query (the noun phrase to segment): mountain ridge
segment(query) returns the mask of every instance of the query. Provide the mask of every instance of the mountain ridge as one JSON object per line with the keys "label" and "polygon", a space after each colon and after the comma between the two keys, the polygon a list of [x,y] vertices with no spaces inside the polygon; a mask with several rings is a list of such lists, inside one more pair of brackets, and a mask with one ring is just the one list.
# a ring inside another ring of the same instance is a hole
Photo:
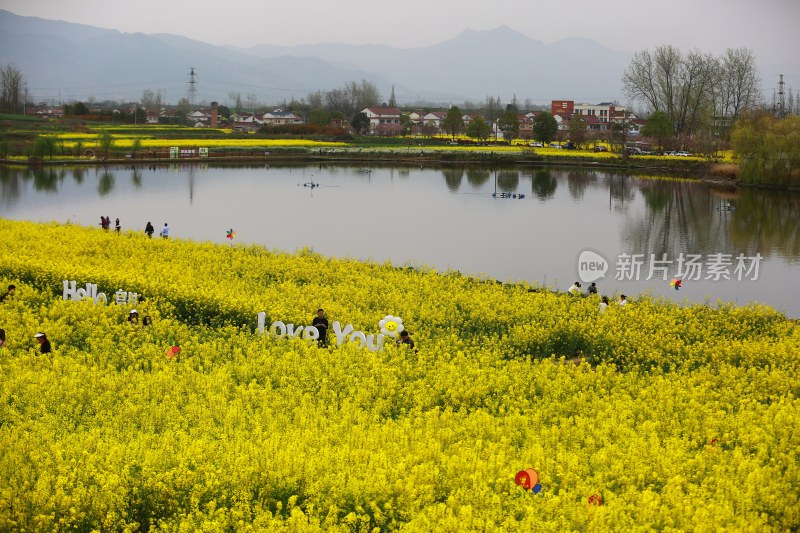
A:
{"label": "mountain ridge", "polygon": [[289,46],[263,44],[248,48],[217,46],[174,34],[127,33],[88,25],[16,15],[0,8],[0,65],[13,64],[24,74],[35,101],[106,99],[138,101],[144,90],[163,90],[165,101],[173,103],[187,94],[190,67],[197,73],[197,102],[228,102],[232,94],[251,95],[266,105],[303,98],[312,92],[339,88],[349,81],[367,80],[377,86],[385,102],[393,88],[400,105],[421,102],[441,103],[482,102],[487,96],[498,97],[506,104],[515,96],[519,102],[529,98],[538,105],[560,98],[575,99],[579,94],[590,100],[620,99],[620,80],[632,54],[615,51],[587,38],[575,37],[546,44],[504,25],[491,30],[466,29],[453,38],[431,46],[401,49],[383,45],[358,45],[335,43]]}

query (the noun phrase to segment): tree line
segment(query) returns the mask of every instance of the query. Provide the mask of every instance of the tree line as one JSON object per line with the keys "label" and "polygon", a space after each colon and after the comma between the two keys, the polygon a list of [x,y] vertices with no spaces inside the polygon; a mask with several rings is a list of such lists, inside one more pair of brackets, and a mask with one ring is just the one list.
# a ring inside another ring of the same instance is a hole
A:
{"label": "tree line", "polygon": [[746,111],[757,108],[763,104],[761,84],[753,52],[746,48],[728,49],[719,58],[696,50],[685,53],[673,46],[666,45],[650,50],[636,52],[622,78],[623,90],[631,101],[644,105],[647,113],[654,115],[659,124],[655,131],[662,141],[668,141],[681,148],[691,141],[704,140],[711,138],[727,138],[731,127]]}

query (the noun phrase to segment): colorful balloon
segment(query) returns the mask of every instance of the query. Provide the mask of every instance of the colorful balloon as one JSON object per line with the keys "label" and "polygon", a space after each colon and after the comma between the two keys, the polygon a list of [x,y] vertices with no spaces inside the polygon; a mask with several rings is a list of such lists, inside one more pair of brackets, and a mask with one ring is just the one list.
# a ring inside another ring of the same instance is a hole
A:
{"label": "colorful balloon", "polygon": [[517,472],[515,479],[516,485],[522,486],[526,490],[533,490],[537,486],[540,488],[534,492],[536,493],[541,489],[541,485],[538,485],[539,477],[537,471],[531,468]]}

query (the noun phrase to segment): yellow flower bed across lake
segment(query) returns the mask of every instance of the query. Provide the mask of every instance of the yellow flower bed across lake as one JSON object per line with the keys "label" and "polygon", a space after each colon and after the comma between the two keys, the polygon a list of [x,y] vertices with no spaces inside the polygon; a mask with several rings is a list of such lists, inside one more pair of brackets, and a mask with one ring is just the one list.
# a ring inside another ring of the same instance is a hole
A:
{"label": "yellow flower bed across lake", "polygon": [[[93,228],[0,220],[0,289],[15,283],[18,291],[0,304],[0,326],[7,335],[0,362],[0,530],[77,530],[476,531],[599,531],[664,530],[792,531],[800,528],[800,404],[797,377],[800,366],[800,332],[795,323],[769,308],[685,306],[640,298],[599,315],[597,298],[574,298],[526,286],[302,253],[291,254],[256,246],[228,246],[149,238],[139,233],[110,234]],[[350,344],[322,349],[312,341],[281,339],[255,332],[257,312],[266,312],[268,320],[307,326],[320,306],[335,320],[370,334],[386,314],[400,317],[418,345],[416,352],[389,345],[377,353]],[[62,301],[62,281],[93,282],[112,299],[117,289],[139,293],[138,312],[154,319],[150,327],[128,324],[130,306]],[[538,470],[542,490],[536,495],[515,485],[515,473],[528,467]],[[52,355],[36,355],[33,335],[44,330],[54,345]],[[165,355],[171,346],[182,347],[177,358]],[[602,495],[602,506],[588,503],[592,495]]]}

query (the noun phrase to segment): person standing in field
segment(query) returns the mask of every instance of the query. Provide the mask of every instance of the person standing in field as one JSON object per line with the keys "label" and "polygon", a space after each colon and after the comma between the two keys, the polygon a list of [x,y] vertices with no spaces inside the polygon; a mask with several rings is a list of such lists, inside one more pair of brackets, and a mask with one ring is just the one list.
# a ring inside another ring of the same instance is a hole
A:
{"label": "person standing in field", "polygon": [[324,310],[321,308],[317,310],[317,315],[312,322],[312,326],[316,328],[319,333],[319,337],[318,342],[320,346],[327,346],[327,333],[329,325],[328,319],[325,316]]}
{"label": "person standing in field", "polygon": [[590,286],[587,289],[587,295],[597,294],[598,293],[596,285],[596,282],[592,282]]}
{"label": "person standing in field", "polygon": [[44,332],[37,332],[34,336],[39,344],[40,352],[41,354],[51,353],[51,345]]}
{"label": "person standing in field", "polygon": [[619,299],[618,305],[623,306],[627,305],[627,299],[626,295],[622,294],[620,296],[620,301]]}
{"label": "person standing in field", "polygon": [[154,232],[154,228],[150,221],[148,221],[144,231],[150,239],[152,236]]}
{"label": "person standing in field", "polygon": [[120,233],[121,229],[120,219],[118,218],[116,218],[115,223],[115,231],[118,233]]}
{"label": "person standing in field", "polygon": [[9,284],[8,289],[4,294],[0,295],[0,303],[4,301],[5,299],[14,294],[16,288],[14,284]]}
{"label": "person standing in field", "polygon": [[415,344],[413,340],[410,336],[408,330],[404,330],[400,332],[400,338],[397,345],[403,346],[407,346],[410,350],[414,350]]}
{"label": "person standing in field", "polygon": [[160,233],[160,236],[164,239],[168,239],[169,235],[169,227],[167,223],[165,223]]}
{"label": "person standing in field", "polygon": [[567,292],[571,295],[574,296],[580,296],[581,294],[581,286],[580,282],[576,281],[575,281],[573,285],[569,288]]}
{"label": "person standing in field", "polygon": [[599,310],[600,314],[604,314],[606,311],[608,307],[609,302],[608,297],[604,296],[603,295],[601,302],[599,306]]}

